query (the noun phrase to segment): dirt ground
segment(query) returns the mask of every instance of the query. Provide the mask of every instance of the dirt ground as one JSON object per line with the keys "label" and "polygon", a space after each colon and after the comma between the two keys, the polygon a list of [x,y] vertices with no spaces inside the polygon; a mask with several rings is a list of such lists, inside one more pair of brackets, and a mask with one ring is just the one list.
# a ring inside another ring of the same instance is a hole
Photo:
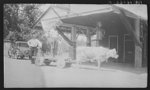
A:
{"label": "dirt ground", "polygon": [[21,61],[14,59],[4,58],[4,87],[8,88],[11,87],[16,88],[25,87],[29,87],[31,88],[36,87],[34,88],[39,87],[43,87],[45,86],[45,82],[42,70],[38,67],[34,66],[36,65],[30,65],[32,64],[28,61],[23,61],[19,60]]}
{"label": "dirt ground", "polygon": [[38,67],[32,64],[31,63],[29,60],[20,60],[8,58],[8,56],[7,52],[9,47],[7,46],[9,45],[5,45],[4,50],[4,61],[3,59],[4,63],[3,62],[4,66],[4,88],[17,88],[24,87],[22,88],[27,87],[33,88],[40,87],[45,87],[45,82],[43,73],[40,67]]}
{"label": "dirt ground", "polygon": [[[147,81],[147,74],[145,69],[144,68],[140,70],[130,70],[126,68],[125,70],[116,69],[116,67],[114,68],[105,68],[104,64],[100,70],[97,70],[97,68],[91,68],[93,69],[87,68],[78,68],[74,66],[62,69],[57,68],[55,65],[47,66],[43,66],[39,67],[32,64],[27,60],[17,61],[19,60],[13,60],[6,58],[5,58],[4,75],[4,86],[7,87],[146,87]],[[8,60],[12,60],[10,61],[6,61],[6,59]]]}
{"label": "dirt ground", "polygon": [[46,86],[49,87],[146,87],[147,81],[147,74],[143,71],[145,70],[144,68],[141,70],[134,70],[134,73],[131,69],[130,71],[129,68],[125,70],[115,69],[121,67],[109,68],[105,68],[104,64],[100,70],[97,70],[97,68],[80,68],[74,67],[62,69],[57,68],[54,66],[43,66],[42,69],[43,69],[46,81]]}
{"label": "dirt ground", "polygon": [[4,86],[5,88],[10,87],[26,87],[24,88],[31,87],[57,87],[104,87],[127,87],[125,88],[132,87],[147,87],[147,68],[134,68],[133,66],[121,64],[112,63],[110,64],[102,64],[102,66],[100,70],[97,70],[97,68],[92,68],[86,67],[78,68],[74,65],[71,66],[73,67],[69,67],[62,69],[57,68],[55,65],[45,66],[40,66],[40,67],[33,64],[31,64],[30,60],[21,60],[11,59],[7,57],[7,50],[5,50],[4,53]]}

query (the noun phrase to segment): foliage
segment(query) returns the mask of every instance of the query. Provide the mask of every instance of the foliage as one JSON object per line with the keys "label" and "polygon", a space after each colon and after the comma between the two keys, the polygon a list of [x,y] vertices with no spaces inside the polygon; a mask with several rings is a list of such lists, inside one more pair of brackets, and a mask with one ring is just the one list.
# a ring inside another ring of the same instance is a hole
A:
{"label": "foliage", "polygon": [[27,40],[28,38],[32,36],[33,35],[30,35],[32,30],[31,27],[32,25],[39,16],[41,13],[39,9],[37,8],[37,4],[4,4],[4,15],[3,19],[4,23],[3,27],[4,25],[4,31],[3,29],[4,34],[4,38],[8,35],[10,31],[14,32],[12,36],[13,38],[14,36],[14,39],[18,40],[19,38],[23,40]]}

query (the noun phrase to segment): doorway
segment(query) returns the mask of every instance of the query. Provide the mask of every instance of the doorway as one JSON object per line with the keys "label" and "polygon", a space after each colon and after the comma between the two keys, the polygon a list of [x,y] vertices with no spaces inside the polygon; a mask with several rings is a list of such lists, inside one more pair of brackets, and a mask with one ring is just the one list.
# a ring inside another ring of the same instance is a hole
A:
{"label": "doorway", "polygon": [[135,52],[135,49],[134,42],[130,35],[129,34],[125,34],[124,37],[124,63],[133,64],[134,64],[134,58],[135,54],[134,56]]}
{"label": "doorway", "polygon": [[118,53],[118,36],[116,35],[110,35],[109,38],[109,47],[110,49],[114,49],[115,48]]}
{"label": "doorway", "polygon": [[147,67],[147,55],[148,57],[147,52],[147,33],[144,33],[143,48],[142,53],[143,51],[142,60],[142,65],[143,67]]}
{"label": "doorway", "polygon": [[[117,54],[118,52],[118,36],[116,35],[109,35],[109,40],[108,38],[109,42],[108,40],[109,45],[109,49],[114,49],[115,47]],[[114,62],[119,62],[118,58],[117,60],[113,58],[110,59]]]}

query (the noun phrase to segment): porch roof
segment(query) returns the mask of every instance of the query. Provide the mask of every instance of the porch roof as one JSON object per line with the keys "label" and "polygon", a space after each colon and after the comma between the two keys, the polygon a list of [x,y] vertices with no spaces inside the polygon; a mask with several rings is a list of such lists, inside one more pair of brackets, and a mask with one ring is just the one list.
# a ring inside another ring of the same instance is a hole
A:
{"label": "porch roof", "polygon": [[[123,19],[127,21],[125,22],[129,21],[131,27],[128,28],[127,26],[129,25],[127,23],[126,26],[127,24],[126,28],[130,29],[128,30],[127,30],[138,44],[139,43],[141,42],[137,39],[134,29],[134,23],[133,23],[135,19],[140,18],[140,17],[122,8],[114,6],[117,8],[118,8],[118,10],[117,11],[114,7],[111,11],[108,11],[110,12],[96,13],[86,15],[82,15],[78,16],[68,17],[60,18],[63,23],[65,23],[77,25],[86,26],[95,28],[96,27],[96,23],[100,21],[102,23],[102,27],[105,28],[113,29],[114,28],[119,27],[119,25],[120,25],[125,21],[121,21],[120,16],[120,14],[118,14],[118,11],[119,10],[126,16],[126,19]],[[41,16],[37,22],[41,19],[44,15],[42,17]],[[124,28],[123,26],[122,28]]]}

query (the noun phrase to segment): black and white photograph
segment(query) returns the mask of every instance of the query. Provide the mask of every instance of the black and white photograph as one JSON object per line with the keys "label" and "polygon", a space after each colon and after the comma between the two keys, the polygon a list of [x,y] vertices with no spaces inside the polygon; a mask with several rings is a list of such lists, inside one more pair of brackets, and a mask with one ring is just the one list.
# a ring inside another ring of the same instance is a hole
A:
{"label": "black and white photograph", "polygon": [[86,88],[92,87],[93,88],[147,88],[148,78],[148,70],[147,72],[148,65],[147,61],[148,43],[148,8],[146,4],[59,4],[47,3],[43,4],[29,3],[28,4],[22,3],[11,3],[7,4],[3,4],[3,54],[4,88],[57,88],[61,87]]}

